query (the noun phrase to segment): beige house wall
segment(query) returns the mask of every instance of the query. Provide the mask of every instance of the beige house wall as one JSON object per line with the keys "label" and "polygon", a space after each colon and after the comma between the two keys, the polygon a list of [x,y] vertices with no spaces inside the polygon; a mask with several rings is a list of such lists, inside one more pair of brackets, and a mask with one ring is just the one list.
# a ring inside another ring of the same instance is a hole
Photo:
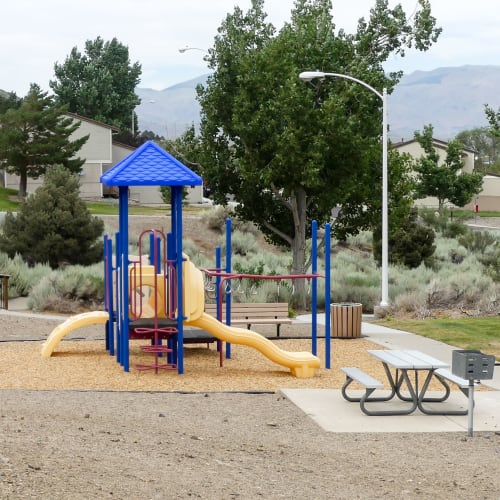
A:
{"label": "beige house wall", "polygon": [[486,175],[483,179],[483,188],[478,197],[465,207],[474,211],[477,202],[479,212],[484,211],[496,211],[500,212],[500,176]]}
{"label": "beige house wall", "polygon": [[[400,153],[409,153],[413,158],[418,159],[423,156],[425,156],[425,151],[416,140],[393,144],[393,149],[396,149]],[[473,150],[467,149],[463,149],[462,156],[464,162],[464,166],[461,172],[472,173],[474,170],[475,155]],[[446,158],[447,143],[442,141],[434,140],[434,146],[439,156],[438,165],[442,165]],[[437,198],[433,197],[427,197],[415,201],[415,205],[419,207],[437,208],[439,203]]]}

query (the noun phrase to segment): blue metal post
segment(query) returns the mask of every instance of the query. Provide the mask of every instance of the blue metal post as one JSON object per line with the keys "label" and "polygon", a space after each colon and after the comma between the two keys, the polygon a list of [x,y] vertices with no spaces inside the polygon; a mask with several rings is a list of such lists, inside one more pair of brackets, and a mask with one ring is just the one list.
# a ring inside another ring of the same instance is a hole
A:
{"label": "blue metal post", "polygon": [[328,222],[325,226],[325,367],[329,370],[331,367],[331,334],[330,311],[331,279],[331,226]]}
{"label": "blue metal post", "polygon": [[[312,278],[312,337],[312,354],[317,356],[317,282],[316,278]],[[313,275],[317,273],[317,221],[313,219],[312,224],[312,273]]]}
{"label": "blue metal post", "polygon": [[120,255],[117,254],[117,267],[120,271],[121,279],[121,296],[119,299],[121,303],[120,316],[117,320],[120,324],[120,329],[121,333],[119,350],[120,362],[124,368],[124,371],[129,372],[129,328],[128,305],[129,300],[128,271],[129,260],[128,253],[128,186],[119,186],[119,223]]}
{"label": "blue metal post", "polygon": [[[222,318],[222,314],[220,296],[220,288],[221,278],[219,274],[217,274],[216,277],[215,287],[216,291],[216,309],[217,319],[219,320]],[[215,250],[216,254],[216,268],[218,273],[221,269],[221,265],[222,260],[221,255],[221,247],[217,246]]]}
{"label": "blue metal post", "polygon": [[115,316],[113,296],[113,255],[112,240],[106,234],[104,239],[105,271],[105,306],[106,310],[109,314],[109,318],[106,327],[106,348],[112,356],[115,354],[114,349],[114,326]]}
{"label": "blue metal post", "polygon": [[178,374],[184,374],[183,359],[184,350],[183,347],[183,322],[185,318],[183,304],[183,284],[182,265],[183,261],[182,250],[182,194],[183,186],[171,186],[173,204],[172,209],[173,222],[172,227],[176,229],[173,231],[175,244],[176,254],[177,297],[177,309],[178,313],[177,320],[177,326],[178,332],[177,336],[178,354],[177,364]]}
{"label": "blue metal post", "polygon": [[[226,218],[226,272],[231,274],[231,268],[232,264],[231,259],[231,254],[232,250],[231,245],[231,239],[232,223],[230,218]],[[231,324],[231,292],[226,294],[226,324],[229,325]],[[226,358],[229,359],[231,358],[231,344],[228,342],[226,342]],[[231,280],[227,280],[226,284],[231,290],[232,284]]]}

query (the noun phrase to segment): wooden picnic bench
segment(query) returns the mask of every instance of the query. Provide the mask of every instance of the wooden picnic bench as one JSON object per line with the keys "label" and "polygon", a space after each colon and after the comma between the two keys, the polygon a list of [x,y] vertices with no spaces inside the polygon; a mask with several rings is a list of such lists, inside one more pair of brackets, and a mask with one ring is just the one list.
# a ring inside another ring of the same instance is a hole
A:
{"label": "wooden picnic bench", "polygon": [[[280,337],[280,326],[283,324],[291,324],[292,320],[288,314],[288,302],[260,303],[241,303],[231,302],[231,325],[247,325],[248,330],[253,325],[262,325],[267,324],[276,325],[277,328],[276,333],[277,337]],[[205,304],[205,312],[214,317],[217,317],[217,312],[216,304]],[[225,321],[225,304],[223,304],[222,313],[222,320]]]}

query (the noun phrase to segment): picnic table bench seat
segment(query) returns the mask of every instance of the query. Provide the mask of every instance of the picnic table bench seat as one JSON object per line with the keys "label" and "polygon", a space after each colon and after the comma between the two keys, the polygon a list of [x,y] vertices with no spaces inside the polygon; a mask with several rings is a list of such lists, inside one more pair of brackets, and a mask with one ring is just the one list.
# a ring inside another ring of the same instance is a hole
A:
{"label": "picnic table bench seat", "polygon": [[[276,325],[277,328],[276,333],[277,337],[280,337],[280,326],[283,324],[291,324],[293,320],[289,317],[288,302],[260,303],[243,303],[231,302],[231,326],[246,325],[249,330],[252,325],[263,325],[265,324]],[[213,317],[217,317],[217,304],[205,304],[205,312]],[[225,304],[223,304],[222,315],[222,320],[225,321]]]}
{"label": "picnic table bench seat", "polygon": [[458,376],[454,374],[449,370],[444,368],[436,369],[434,373],[439,380],[444,379],[456,385],[464,395],[468,397],[469,393],[469,381]]}
{"label": "picnic table bench seat", "polygon": [[366,397],[368,397],[374,390],[379,388],[383,388],[384,384],[365,372],[360,369],[356,367],[342,367],[341,371],[345,373],[346,377],[346,380],[343,385],[342,390],[343,397],[347,400],[356,402],[360,400],[360,398],[354,398],[351,396],[347,395],[346,390],[349,385],[354,381],[365,387],[366,391]]}

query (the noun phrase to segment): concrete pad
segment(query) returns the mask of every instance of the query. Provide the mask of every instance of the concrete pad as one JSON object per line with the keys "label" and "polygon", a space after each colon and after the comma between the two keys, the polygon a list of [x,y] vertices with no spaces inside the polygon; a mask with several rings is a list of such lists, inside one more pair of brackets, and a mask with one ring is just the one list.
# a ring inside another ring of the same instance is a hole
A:
{"label": "concrete pad", "polygon": [[[322,428],[328,432],[354,432],[359,433],[404,432],[468,432],[469,416],[456,416],[424,415],[419,410],[410,415],[382,416],[367,416],[362,412],[358,403],[352,403],[343,399],[340,390],[320,389],[282,389],[280,392],[309,416]],[[500,431],[500,392],[496,391],[476,392],[474,396],[475,406],[473,416],[473,431]],[[443,407],[454,409],[467,409],[468,400],[462,393],[453,391],[446,403],[439,403]],[[407,403],[397,401],[376,404],[388,409],[392,405],[400,406]]]}

